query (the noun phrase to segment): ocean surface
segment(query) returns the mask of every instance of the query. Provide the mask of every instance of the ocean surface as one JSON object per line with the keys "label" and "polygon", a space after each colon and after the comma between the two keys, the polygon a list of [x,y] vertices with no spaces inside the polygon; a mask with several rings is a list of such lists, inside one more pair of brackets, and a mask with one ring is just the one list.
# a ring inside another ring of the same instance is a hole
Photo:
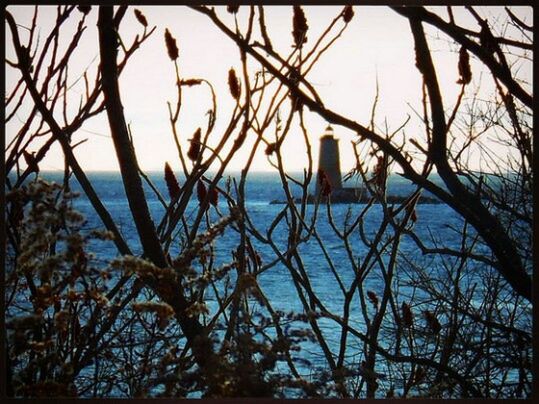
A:
{"label": "ocean surface", "polygon": [[[245,191],[246,207],[251,222],[261,234],[266,235],[268,229],[278,214],[285,208],[285,204],[270,204],[273,200],[285,201],[286,197],[278,174],[268,173],[251,173],[247,178]],[[116,172],[91,172],[87,174],[97,194],[115,221],[120,231],[135,255],[142,252],[131,213],[126,198],[121,176]],[[432,239],[438,240],[447,246],[458,246],[462,237],[453,229],[460,229],[464,221],[450,208],[443,204],[418,204],[416,207],[417,221],[414,226],[415,231],[427,246],[434,246]],[[346,264],[348,258],[341,239],[337,236],[329,223],[326,205],[320,205],[317,215],[317,230],[321,240],[333,260],[340,268],[340,275],[347,279],[350,268]],[[328,268],[321,264],[320,255],[322,251],[318,243],[311,239],[300,248],[306,266],[312,275],[314,282],[326,283],[323,274]],[[84,228],[88,230],[104,229],[104,225],[85,196],[75,177],[70,180],[72,191],[81,194],[74,202],[74,207],[85,216],[86,222]],[[352,223],[359,213],[365,208],[365,204],[333,204],[331,208],[331,216],[336,226],[342,230],[345,222]],[[223,236],[215,241],[217,263],[229,262],[231,258],[230,252],[235,246],[240,237],[232,230],[228,229]],[[417,188],[407,180],[397,175],[390,175],[386,192],[390,195],[406,196]],[[143,181],[149,209],[156,226],[162,219],[165,209],[151,188]],[[364,218],[365,233],[372,238],[382,218],[380,205],[375,204]],[[285,220],[282,220],[273,233],[276,244],[284,249],[287,245],[288,237]],[[162,173],[148,173],[149,178],[167,202],[170,200]],[[267,245],[259,243],[253,236],[252,240],[264,263],[272,261],[276,256]],[[186,218],[188,223],[195,217],[199,209],[199,203],[194,193],[186,209]],[[104,250],[102,244],[97,254],[102,258],[110,258],[117,255],[117,250],[112,244]],[[416,244],[404,237],[400,247],[401,252],[417,253]],[[224,176],[218,185],[223,188],[229,177],[232,183],[231,195],[235,198],[234,180],[239,181],[239,173]],[[43,178],[59,183],[63,181],[63,174],[59,172],[48,172],[40,174]],[[356,235],[352,247],[359,258],[367,249]],[[222,215],[228,215],[228,207],[221,196],[219,203],[219,210]],[[301,197],[301,188],[289,182],[293,197]],[[314,205],[307,205],[307,222],[310,223],[314,210]],[[216,222],[219,218],[214,208],[210,208],[210,222]],[[266,276],[280,276],[278,270],[271,270]],[[359,186],[356,183],[352,184],[345,183],[344,186]],[[301,180],[301,174],[297,173],[294,177]],[[183,184],[183,179],[179,177],[179,184]],[[433,196],[424,191],[425,196]],[[173,243],[171,253],[175,252]],[[201,232],[205,229],[202,223]],[[433,179],[440,183],[438,178]]]}
{"label": "ocean surface", "polygon": [[[278,175],[269,173],[251,173],[246,180],[246,208],[252,222],[264,236],[275,218],[286,205],[270,204],[272,200],[285,200],[285,195]],[[90,172],[88,176],[101,200],[112,216],[129,245],[136,254],[140,254],[141,250],[119,172]],[[417,220],[413,228],[425,245],[433,247],[436,241],[447,247],[459,247],[462,240],[457,231],[463,227],[463,220],[444,204],[422,204],[416,206]],[[319,243],[312,238],[299,248],[311,285],[328,310],[337,315],[342,316],[344,298]],[[283,264],[277,263],[258,276],[259,284],[272,303],[275,310],[304,312],[289,271]],[[326,206],[321,206],[318,212],[317,230],[324,247],[345,286],[349,286],[355,277],[347,251],[329,223]],[[216,266],[229,262],[240,236],[230,228],[214,242]],[[331,206],[333,222],[341,230],[347,217],[350,223],[365,206],[364,204],[339,204]],[[408,237],[403,237],[400,246],[400,253],[407,258],[416,260],[418,264],[435,268],[435,257],[422,255],[413,241]],[[85,230],[104,229],[103,225],[82,192],[80,197],[75,200],[74,205],[86,218]],[[331,319],[320,319],[320,325],[333,353],[338,354],[340,330]],[[390,175],[388,183],[388,195],[407,195],[415,190],[414,186],[398,175]],[[375,204],[364,218],[365,233],[369,238],[373,238],[381,219],[381,206]],[[165,209],[152,191],[145,183],[145,190],[151,214],[155,222],[159,224]],[[302,355],[316,366],[325,367],[318,344],[305,343],[302,347]],[[254,248],[258,250],[263,265],[275,261],[276,255],[270,246],[251,237]],[[371,290],[382,296],[383,281],[379,270],[375,268],[365,281],[365,290]],[[357,231],[350,238],[354,261],[361,262],[368,249],[362,242]],[[281,253],[286,250],[288,238],[284,219],[274,230],[274,240]],[[119,254],[112,243],[105,246],[101,241],[94,252],[99,260],[105,261],[115,257]],[[359,340],[349,337],[350,363],[362,360],[363,345]],[[162,173],[148,173],[149,177],[167,202],[169,198]],[[351,324],[364,331],[360,305],[358,300],[352,304]],[[198,202],[194,194],[186,210],[187,222],[193,219],[198,211]],[[402,285],[397,285],[401,296],[406,296],[407,292],[405,270],[397,266],[397,279],[402,272]],[[41,173],[45,179],[61,183],[64,174],[56,172]],[[217,306],[212,296],[208,294],[208,305],[211,313]],[[229,210],[221,198],[218,207],[225,216]],[[221,179],[220,186],[224,186],[227,177],[239,179],[239,173],[233,173]],[[82,191],[74,177],[71,182],[73,191]],[[212,207],[209,214],[212,222],[219,220]],[[313,215],[314,205],[308,205],[307,212],[308,219]],[[170,249],[173,256],[180,249],[174,242]],[[292,187],[293,196],[300,196],[300,188]],[[388,258],[388,253],[383,256],[384,263]],[[180,186],[184,181],[179,177]]]}

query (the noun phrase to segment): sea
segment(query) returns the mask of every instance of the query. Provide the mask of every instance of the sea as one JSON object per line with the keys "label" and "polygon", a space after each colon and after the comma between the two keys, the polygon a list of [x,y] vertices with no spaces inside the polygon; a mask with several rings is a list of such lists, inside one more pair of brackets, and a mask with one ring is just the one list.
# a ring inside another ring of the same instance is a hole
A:
{"label": "sea", "polygon": [[[329,208],[323,204],[317,210],[316,230],[320,240],[312,237],[298,248],[310,285],[328,311],[342,317],[344,297],[340,290],[339,282],[347,289],[356,277],[350,261],[361,263],[368,251],[358,230],[349,235],[351,255],[333,228],[343,229],[365,209],[366,204],[334,204]],[[252,224],[260,234],[265,236],[276,218],[287,205],[270,203],[287,199],[278,173],[250,173],[247,177],[245,192],[245,206]],[[289,269],[279,261],[275,263],[277,255],[271,246],[251,237],[253,246],[258,252],[264,265],[269,266],[256,279],[275,309],[287,313],[305,313],[293,282]],[[462,241],[460,231],[463,226],[463,219],[444,203],[434,204],[420,204],[416,206],[417,221],[413,224],[415,232],[427,247],[443,246],[459,248]],[[142,252],[133,220],[126,198],[121,176],[118,172],[88,172],[87,175],[101,200],[110,213],[133,252],[138,255]],[[434,255],[423,255],[411,237],[403,236],[398,249],[402,258],[396,268],[395,292],[398,299],[410,301],[413,291],[409,284],[410,262],[434,271],[440,263]],[[216,267],[232,261],[232,253],[237,246],[239,234],[230,227],[213,242]],[[74,207],[85,216],[84,230],[105,229],[103,225],[74,176],[71,180],[72,190],[81,194],[74,202]],[[306,341],[302,343],[299,355],[311,365],[305,365],[305,372],[328,367],[318,344]],[[332,352],[338,354],[341,330],[331,318],[320,318],[319,324]],[[382,217],[381,206],[375,203],[368,211],[363,220],[364,237],[373,240]],[[391,174],[388,179],[387,194],[403,196],[410,194],[417,188],[402,176]],[[347,364],[359,364],[364,358],[364,344],[358,339],[350,336],[347,343]],[[150,212],[156,224],[160,222],[165,210],[154,191],[143,181]],[[380,297],[383,293],[384,283],[381,270],[375,265],[364,282],[364,291],[374,291]],[[272,235],[276,247],[281,253],[287,250],[288,238],[286,218],[275,227]],[[113,243],[101,243],[94,245],[96,259],[105,262],[119,256]],[[358,297],[354,299],[351,309],[350,324],[362,332],[366,330]],[[166,201],[170,201],[162,172],[149,172],[148,177]],[[198,199],[193,195],[186,209],[186,219],[188,223],[194,219],[199,209]],[[44,172],[39,175],[50,181],[63,183],[63,172]],[[239,182],[240,173],[227,173],[218,184],[224,187],[226,182]],[[208,292],[207,303],[211,315],[218,307],[214,296]],[[307,205],[306,222],[311,223],[315,210],[315,205]],[[219,212],[226,217],[229,209],[221,197],[218,206]],[[209,209],[210,222],[216,222],[219,218],[215,207]],[[294,197],[301,197],[301,188],[291,184],[291,191]],[[180,240],[171,245],[171,255],[180,252]],[[389,257],[389,250],[382,253],[382,261],[387,264]],[[362,184],[345,182],[343,186],[356,187]],[[290,173],[298,180],[302,179],[302,173]],[[374,307],[368,304],[369,313],[374,315]],[[442,186],[440,179],[434,175],[433,180]],[[233,185],[230,196],[236,197]],[[179,175],[180,186],[185,180]],[[211,179],[214,174],[208,173],[206,177]],[[479,283],[480,276],[472,276]],[[425,192],[425,196],[433,196]]]}

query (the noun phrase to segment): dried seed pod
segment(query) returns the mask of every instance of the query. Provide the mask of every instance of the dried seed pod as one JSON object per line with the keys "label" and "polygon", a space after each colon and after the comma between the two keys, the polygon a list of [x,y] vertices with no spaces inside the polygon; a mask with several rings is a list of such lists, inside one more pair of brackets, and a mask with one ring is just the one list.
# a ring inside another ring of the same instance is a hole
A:
{"label": "dried seed pod", "polygon": [[239,11],[239,5],[235,4],[230,4],[232,5],[227,5],[227,9],[228,13],[235,14]]}
{"label": "dried seed pod", "polygon": [[482,28],[480,32],[480,36],[479,36],[481,47],[489,53],[492,54],[496,53],[497,45],[496,41],[489,28],[486,20],[481,24]]}
{"label": "dried seed pod", "polygon": [[185,86],[192,86],[199,85],[203,82],[202,81],[201,79],[186,79],[180,81],[180,85]]}
{"label": "dried seed pod", "polygon": [[346,5],[348,6],[345,6],[342,13],[343,19],[345,23],[349,23],[352,19],[354,15],[353,7],[350,5]]}
{"label": "dried seed pod", "polygon": [[212,205],[216,207],[217,207],[218,203],[218,193],[216,188],[214,187],[212,187],[209,191],[209,200]]}
{"label": "dried seed pod", "polygon": [[172,61],[176,60],[177,59],[179,55],[179,51],[176,43],[176,39],[172,37],[172,36],[167,28],[165,32],[165,41],[168,54]]}
{"label": "dried seed pod", "polygon": [[306,34],[308,29],[308,25],[303,9],[299,6],[293,6],[293,29],[292,33],[294,40],[295,46],[300,49],[303,45],[303,44],[307,42],[307,38]]}
{"label": "dried seed pod", "polygon": [[438,334],[441,330],[441,326],[438,320],[434,314],[431,311],[427,310],[424,313],[425,318],[428,326],[432,332],[434,334]]}
{"label": "dried seed pod", "polygon": [[197,183],[197,196],[199,203],[202,203],[206,197],[207,193],[206,187],[205,186],[202,180],[199,180]]}
{"label": "dried seed pod", "polygon": [[402,303],[401,307],[402,313],[402,317],[403,325],[408,328],[411,328],[413,325],[413,314],[410,307],[407,303],[403,302]]}
{"label": "dried seed pod", "polygon": [[459,70],[460,79],[456,82],[459,84],[469,84],[471,81],[472,75],[469,60],[469,55],[465,47],[461,46],[459,53],[458,72]]}
{"label": "dried seed pod", "polygon": [[240,97],[241,91],[239,81],[233,68],[232,67],[229,71],[228,76],[228,83],[230,91],[231,94],[234,99],[238,100]]}
{"label": "dried seed pod", "polygon": [[190,139],[190,147],[187,153],[188,158],[193,161],[195,161],[200,157],[201,153],[201,130],[199,127],[196,132],[194,134],[192,139]]}
{"label": "dried seed pod", "polygon": [[265,154],[269,156],[270,155],[274,153],[276,151],[277,145],[276,143],[269,143],[265,150]]}
{"label": "dried seed pod", "polygon": [[85,15],[87,15],[91,10],[91,6],[83,5],[79,5],[78,7],[77,5],[77,9]]}
{"label": "dried seed pod", "polygon": [[330,182],[328,177],[323,169],[319,169],[318,172],[318,181],[320,185],[321,195],[325,197],[329,196],[332,190]]}
{"label": "dried seed pod", "polygon": [[239,149],[243,144],[246,138],[248,127],[248,125],[245,121],[240,132],[240,133],[236,139],[234,141],[234,146],[233,144],[234,149]]}
{"label": "dried seed pod", "polygon": [[141,24],[145,27],[149,26],[148,25],[147,19],[139,9],[134,9],[134,13],[136,18],[139,22]]}
{"label": "dried seed pod", "polygon": [[367,296],[375,308],[379,307],[378,306],[378,298],[375,292],[371,291],[367,291]]}
{"label": "dried seed pod", "polygon": [[180,193],[180,187],[178,182],[168,162],[166,162],[165,165],[164,172],[164,176],[171,200],[175,200],[179,197]]}
{"label": "dried seed pod", "polygon": [[386,176],[387,167],[386,166],[386,160],[385,156],[380,156],[377,158],[377,162],[373,170],[371,181],[377,186],[381,188],[382,188],[385,182]]}

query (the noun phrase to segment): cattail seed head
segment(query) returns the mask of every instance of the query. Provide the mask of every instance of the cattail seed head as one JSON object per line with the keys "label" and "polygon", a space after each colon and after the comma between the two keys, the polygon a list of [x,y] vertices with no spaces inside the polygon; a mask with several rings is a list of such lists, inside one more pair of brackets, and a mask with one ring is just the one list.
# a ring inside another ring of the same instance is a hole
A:
{"label": "cattail seed head", "polygon": [[136,18],[139,22],[141,24],[145,27],[149,26],[148,25],[147,19],[139,9],[134,9],[134,13]]}
{"label": "cattail seed head", "polygon": [[232,67],[229,71],[228,76],[228,83],[230,91],[231,94],[234,99],[238,100],[240,96],[241,92],[239,81],[233,68]]}
{"label": "cattail seed head", "polygon": [[168,162],[166,162],[165,165],[164,172],[164,176],[171,200],[174,200],[178,198],[180,194],[180,187],[178,182]]}
{"label": "cattail seed head", "polygon": [[176,43],[176,39],[172,37],[172,36],[167,28],[165,32],[165,41],[168,54],[172,61],[176,60],[177,59],[179,55],[179,51]]}
{"label": "cattail seed head", "polygon": [[303,45],[303,44],[307,42],[307,38],[306,34],[308,29],[308,25],[303,9],[299,6],[293,6],[293,29],[292,33],[294,40],[295,46],[300,49]]}
{"label": "cattail seed head", "polygon": [[345,23],[349,23],[352,19],[354,15],[353,7],[350,5],[346,5],[348,6],[345,6],[342,13],[343,19]]}

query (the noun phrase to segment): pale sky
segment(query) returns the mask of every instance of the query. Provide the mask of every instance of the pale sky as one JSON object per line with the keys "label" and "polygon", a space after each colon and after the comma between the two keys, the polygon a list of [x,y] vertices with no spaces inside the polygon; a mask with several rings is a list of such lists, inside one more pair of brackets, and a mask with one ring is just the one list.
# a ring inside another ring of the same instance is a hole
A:
{"label": "pale sky", "polygon": [[[218,118],[213,137],[218,139],[234,105],[228,89],[227,74],[231,66],[240,71],[239,52],[232,42],[214,26],[206,16],[183,6],[139,6],[151,26],[156,25],[157,29],[131,59],[121,77],[120,86],[126,118],[131,127],[139,163],[144,170],[162,170],[165,160],[177,171],[180,166],[168,119],[167,101],[176,102],[174,67],[166,52],[163,36],[166,27],[178,41],[180,70],[183,78],[204,78],[212,82],[217,92]],[[424,135],[411,106],[420,110],[421,90],[421,77],[416,67],[412,36],[407,19],[386,7],[354,7],[355,16],[344,34],[323,57],[307,77],[328,107],[368,127],[378,77],[380,91],[377,118],[381,132],[386,117],[390,131],[399,127],[410,114],[413,118],[405,129],[407,136],[420,138]],[[90,120],[74,136],[74,142],[89,139],[75,150],[81,166],[88,170],[118,170],[105,113]],[[458,78],[458,46],[447,42],[442,34],[437,41],[435,30],[427,29],[446,108],[454,106],[460,87],[455,83]],[[184,146],[197,127],[206,125],[206,112],[211,106],[209,94],[205,87],[184,90],[183,112],[180,118],[179,130]],[[89,65],[92,78],[99,63],[99,50],[97,38],[97,7],[93,7],[88,20],[88,27],[70,67],[72,82]],[[272,6],[265,8],[268,30],[275,48],[285,54],[291,51],[292,6]],[[300,128],[296,120],[282,150],[287,170],[300,172],[307,164]],[[341,10],[342,6],[305,6],[309,26],[307,50],[314,44],[314,40]],[[341,168],[344,173],[355,165],[350,142],[356,138],[352,132],[336,126],[335,133],[340,140]],[[328,124],[315,114],[306,111],[306,122],[313,148],[314,162],[318,160],[318,139]],[[142,33],[142,27],[136,20],[130,7],[120,27],[122,37],[128,45],[135,35]],[[473,85],[480,86],[479,93],[492,94],[492,82],[487,75],[481,78],[481,66],[472,57]],[[63,159],[59,148],[55,145],[41,164],[42,170],[63,169]],[[41,7],[39,21],[43,40],[55,18],[55,7]],[[34,7],[10,5],[9,10],[20,24],[29,25]],[[246,143],[229,166],[229,170],[240,170],[245,163],[247,153],[255,135],[251,134]],[[6,128],[6,145],[11,140],[24,119],[25,108]],[[477,31],[476,22],[456,6],[454,12],[457,22]],[[257,171],[271,170],[262,146],[251,168]],[[71,88],[69,96],[74,109],[84,88],[81,80]],[[524,20],[532,24],[532,7],[516,7],[512,10]],[[19,76],[13,69],[6,67],[6,91],[10,90]],[[479,11],[487,10],[485,15],[494,18],[502,7],[477,7]],[[231,27],[234,20],[223,7],[217,7],[218,12]],[[6,56],[12,61],[11,36],[6,28]],[[242,6],[238,16],[241,26],[245,26],[248,9]],[[531,83],[531,62],[519,74]],[[71,38],[77,19],[66,28],[67,39]],[[445,7],[430,7],[446,19]],[[250,58],[249,65],[253,72],[258,68]],[[24,43],[26,33],[22,28],[20,32]],[[29,150],[37,150],[37,143]]]}

